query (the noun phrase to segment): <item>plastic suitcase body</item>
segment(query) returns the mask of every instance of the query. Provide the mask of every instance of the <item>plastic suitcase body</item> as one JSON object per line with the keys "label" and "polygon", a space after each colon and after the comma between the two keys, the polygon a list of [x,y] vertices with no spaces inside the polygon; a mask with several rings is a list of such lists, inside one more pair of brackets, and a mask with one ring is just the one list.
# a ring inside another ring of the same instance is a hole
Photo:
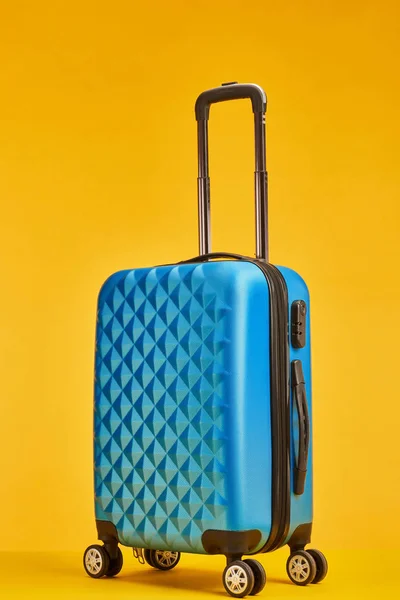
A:
{"label": "plastic suitcase body", "polygon": [[[106,280],[99,294],[96,336],[94,442],[95,510],[98,537],[105,544],[90,546],[84,554],[84,567],[90,576],[116,575],[122,567],[122,555],[117,544],[133,547],[136,557],[159,569],[174,568],[182,552],[224,554],[228,561],[222,579],[227,593],[237,597],[261,591],[266,581],[261,563],[241,557],[274,550],[287,543],[291,550],[286,569],[291,580],[299,585],[322,580],[327,570],[326,560],[318,550],[304,551],[311,538],[312,501],[310,318],[308,289],[300,276],[290,269],[273,266],[267,262],[267,179],[265,161],[265,122],[266,98],[262,89],[252,84],[230,84],[202,93],[195,104],[198,127],[199,172],[198,187],[200,256],[178,264],[119,271]],[[210,254],[208,151],[208,109],[213,102],[250,97],[255,119],[256,157],[256,259],[224,253]]]}

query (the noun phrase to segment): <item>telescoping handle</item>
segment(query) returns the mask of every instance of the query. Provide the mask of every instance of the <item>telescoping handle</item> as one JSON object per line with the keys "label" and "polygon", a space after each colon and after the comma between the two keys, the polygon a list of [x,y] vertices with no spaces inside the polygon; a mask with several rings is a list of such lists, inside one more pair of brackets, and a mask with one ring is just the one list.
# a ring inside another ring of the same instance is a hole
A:
{"label": "telescoping handle", "polygon": [[226,83],[219,87],[208,90],[198,96],[195,106],[195,110],[198,132],[198,195],[199,217],[199,249],[201,255],[211,253],[210,207],[210,186],[208,148],[208,125],[209,113],[211,104],[231,100],[250,98],[254,117],[255,141],[255,191],[256,235],[256,257],[268,261],[268,186],[266,164],[266,138],[265,117],[267,102],[266,94],[260,86],[252,84]]}

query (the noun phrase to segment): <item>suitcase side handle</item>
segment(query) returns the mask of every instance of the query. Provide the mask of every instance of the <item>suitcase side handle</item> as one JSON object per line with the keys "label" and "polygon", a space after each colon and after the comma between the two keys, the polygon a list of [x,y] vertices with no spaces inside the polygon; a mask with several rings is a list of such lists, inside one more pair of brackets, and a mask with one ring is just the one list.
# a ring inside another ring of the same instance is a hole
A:
{"label": "suitcase side handle", "polygon": [[310,425],[304,377],[301,360],[294,360],[292,363],[292,383],[293,393],[296,401],[299,423],[299,443],[297,464],[294,469],[294,493],[301,496],[304,492],[307,470],[310,436]]}
{"label": "suitcase side handle", "polygon": [[199,222],[199,254],[207,254],[211,252],[210,201],[209,155],[208,150],[208,126],[209,112],[211,104],[220,102],[247,98],[251,99],[254,116],[255,146],[255,175],[256,239],[256,258],[268,261],[268,182],[266,166],[266,139],[265,116],[267,104],[267,98],[263,89],[255,84],[226,83],[219,87],[208,90],[200,94],[196,101],[195,110],[197,123],[198,141],[198,200]]}

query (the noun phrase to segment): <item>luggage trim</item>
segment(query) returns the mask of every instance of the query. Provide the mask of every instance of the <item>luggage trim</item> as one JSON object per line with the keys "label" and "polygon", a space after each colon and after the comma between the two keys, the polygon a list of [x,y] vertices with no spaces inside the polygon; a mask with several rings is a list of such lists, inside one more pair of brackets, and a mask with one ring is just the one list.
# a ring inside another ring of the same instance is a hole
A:
{"label": "luggage trim", "polygon": [[201,539],[205,551],[209,554],[246,554],[254,552],[261,540],[263,534],[257,529],[244,531],[214,530],[211,529],[204,532]]}
{"label": "luggage trim", "polygon": [[271,411],[273,436],[272,437],[272,521],[270,534],[266,544],[258,551],[264,553],[277,549],[283,544],[288,534],[290,525],[290,398],[289,375],[289,336],[288,293],[286,283],[280,271],[273,265],[259,261],[253,261],[265,274],[270,290],[270,328],[271,334],[270,338],[271,346],[270,358],[271,362]]}
{"label": "luggage trim", "polygon": [[110,521],[100,520],[96,519],[96,526],[98,535],[98,539],[104,542],[115,540],[120,543],[117,530],[115,525]]}
{"label": "luggage trim", "polygon": [[312,523],[307,523],[298,526],[294,531],[289,539],[288,544],[292,553],[298,550],[303,550],[306,545],[310,543],[311,539],[312,527]]}

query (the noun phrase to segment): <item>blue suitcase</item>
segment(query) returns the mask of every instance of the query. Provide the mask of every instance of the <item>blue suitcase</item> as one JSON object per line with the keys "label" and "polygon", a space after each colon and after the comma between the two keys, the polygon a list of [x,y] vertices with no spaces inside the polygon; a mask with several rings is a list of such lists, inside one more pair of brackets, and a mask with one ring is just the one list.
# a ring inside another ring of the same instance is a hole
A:
{"label": "blue suitcase", "polygon": [[[236,598],[262,591],[267,579],[259,561],[242,557],[272,551],[286,544],[291,548],[286,570],[290,579],[297,585],[320,582],[327,574],[327,561],[319,550],[304,550],[310,541],[313,515],[312,502],[310,318],[308,289],[297,272],[270,264],[267,255],[267,186],[265,130],[266,95],[258,85],[229,83],[202,93],[196,101],[199,171],[198,184],[200,256],[182,263],[120,271],[107,278],[98,297],[95,369],[94,446],[95,512],[98,537],[104,544],[89,546],[84,554],[84,567],[90,577],[114,576],[122,569],[121,545],[132,547],[137,559],[163,571],[175,568],[182,552],[226,555],[227,564],[222,579],[227,593]],[[250,97],[254,114],[255,138],[256,258],[223,253],[210,253],[210,202],[208,166],[208,118],[211,103]]]}

